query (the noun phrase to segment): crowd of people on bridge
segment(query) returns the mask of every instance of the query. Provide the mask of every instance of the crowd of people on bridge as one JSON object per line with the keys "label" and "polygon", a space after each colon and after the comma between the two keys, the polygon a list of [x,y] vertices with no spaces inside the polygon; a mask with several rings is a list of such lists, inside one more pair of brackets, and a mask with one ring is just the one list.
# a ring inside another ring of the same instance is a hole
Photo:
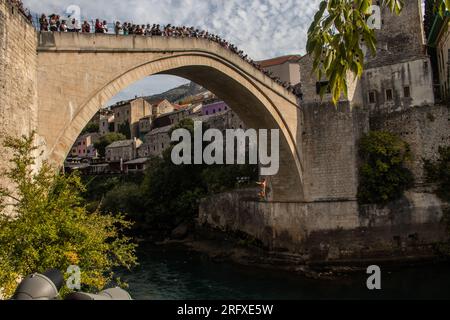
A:
{"label": "crowd of people on bridge", "polygon": [[21,12],[27,19],[31,24],[33,19],[32,16],[32,15],[29,9],[25,8],[22,1],[20,0],[7,0],[10,4],[18,8],[19,12]]}
{"label": "crowd of people on bridge", "polygon": [[[217,35],[211,33],[205,30],[201,30],[194,27],[180,26],[175,26],[168,24],[164,26],[157,24],[135,24],[127,22],[122,23],[118,21],[113,24],[113,32],[117,35],[123,35],[156,36],[182,38],[200,38],[215,42],[232,52],[289,91],[299,97],[302,96],[300,85],[294,86],[287,82],[282,81],[270,71],[266,70],[257,62],[253,60],[246,54],[236,46]],[[41,32],[55,32],[110,33],[107,21],[98,19],[92,24],[85,20],[82,24],[75,18],[70,16],[65,19],[56,14],[52,14],[48,16],[46,14],[42,14],[39,19],[39,28]],[[32,16],[30,12],[24,8],[21,0],[7,0],[18,8],[32,23]]]}

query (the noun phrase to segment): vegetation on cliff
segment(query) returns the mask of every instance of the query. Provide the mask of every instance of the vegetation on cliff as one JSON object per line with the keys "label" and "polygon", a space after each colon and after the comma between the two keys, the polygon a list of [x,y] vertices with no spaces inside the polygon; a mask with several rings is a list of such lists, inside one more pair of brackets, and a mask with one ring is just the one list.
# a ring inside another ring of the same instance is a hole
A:
{"label": "vegetation on cliff", "polygon": [[3,297],[10,297],[17,285],[17,279],[35,272],[43,272],[51,268],[56,268],[64,273],[70,265],[80,266],[82,289],[86,291],[96,291],[101,289],[114,279],[113,268],[120,267],[130,268],[136,264],[135,246],[123,232],[132,226],[121,214],[104,214],[97,211],[88,214],[84,204],[84,200],[80,195],[85,188],[77,174],[67,175],[57,174],[49,164],[45,163],[37,170],[33,170],[37,149],[34,145],[34,135],[26,137],[16,138],[8,136],[4,138],[3,146],[12,152],[10,168],[1,175],[10,181],[11,190],[0,188],[0,287],[4,289]]}
{"label": "vegetation on cliff", "polygon": [[371,131],[362,137],[359,148],[359,152],[362,162],[359,172],[358,200],[360,204],[385,204],[391,201],[398,199],[403,195],[404,191],[410,188],[413,183],[413,175],[410,170],[406,167],[406,162],[410,159],[411,155],[408,144],[397,136],[388,132],[382,131]]}

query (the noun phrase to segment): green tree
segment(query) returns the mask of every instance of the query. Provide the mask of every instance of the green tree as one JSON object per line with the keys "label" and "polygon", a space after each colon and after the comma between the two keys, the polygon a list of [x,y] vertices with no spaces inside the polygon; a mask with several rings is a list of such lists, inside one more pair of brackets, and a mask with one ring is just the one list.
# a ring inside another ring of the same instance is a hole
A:
{"label": "green tree", "polygon": [[126,136],[120,133],[116,133],[112,132],[114,133],[109,133],[103,136],[95,143],[94,144],[95,149],[98,151],[101,157],[105,157],[106,147],[116,141],[127,140]]}
{"label": "green tree", "polygon": [[361,138],[359,152],[363,162],[359,172],[359,176],[358,199],[361,204],[385,204],[401,197],[404,191],[410,188],[413,184],[413,176],[411,172],[405,165],[411,156],[408,144],[402,140],[397,136],[385,131],[372,131]]}
{"label": "green tree", "polygon": [[126,221],[122,215],[101,214],[97,211],[91,214],[87,213],[80,194],[85,189],[79,177],[75,174],[67,176],[58,173],[46,162],[37,170],[33,170],[35,163],[34,153],[38,150],[34,145],[34,135],[20,138],[5,136],[3,145],[12,152],[10,168],[3,173],[1,177],[9,180],[11,189],[0,188],[0,287],[4,288],[4,297],[10,297],[16,287],[18,278],[34,272],[42,272],[50,268],[55,268],[65,272],[69,265],[78,265],[81,269],[82,290],[92,291],[101,289],[114,278],[113,268],[120,266],[130,268],[136,264],[135,246],[128,237],[124,236],[123,232],[131,227],[131,223]]}
{"label": "green tree", "polygon": [[[376,55],[376,39],[374,30],[368,26],[368,19],[371,15],[368,11],[370,6],[375,3],[371,0],[325,0],[320,3],[319,9],[309,29],[306,50],[313,58],[313,68],[320,80],[324,75],[328,80],[333,102],[336,104],[341,94],[347,95],[347,76],[361,77],[364,67],[364,55],[362,49],[362,42],[373,55]],[[401,13],[405,0],[380,0],[381,5],[397,15]],[[436,12],[441,15],[450,7],[450,0],[427,0]],[[324,87],[320,92],[322,97],[328,87]]]}
{"label": "green tree", "polygon": [[98,133],[99,131],[99,124],[96,122],[89,122],[88,124],[83,130],[81,134],[94,133]]}
{"label": "green tree", "polygon": [[126,137],[126,139],[131,139],[131,132],[130,123],[127,121],[125,121],[125,122],[119,125],[118,128],[118,132]]}

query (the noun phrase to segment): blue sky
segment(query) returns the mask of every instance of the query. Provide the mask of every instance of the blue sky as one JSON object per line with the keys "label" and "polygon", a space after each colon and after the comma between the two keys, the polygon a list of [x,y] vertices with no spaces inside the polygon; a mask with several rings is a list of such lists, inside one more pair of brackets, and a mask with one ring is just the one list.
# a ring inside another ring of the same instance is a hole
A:
{"label": "blue sky", "polygon": [[[303,54],[306,41],[306,32],[317,9],[319,0],[119,0],[38,0],[24,0],[25,5],[34,12],[41,13],[64,13],[70,5],[76,5],[80,7],[82,17],[107,19],[109,22],[117,20],[143,24],[150,23],[184,25],[191,25],[205,29],[220,35],[238,46],[256,60],[289,54]],[[113,101],[130,98],[136,95],[148,95],[161,92],[187,82],[187,80],[169,76],[152,76],[138,82],[121,92]]]}

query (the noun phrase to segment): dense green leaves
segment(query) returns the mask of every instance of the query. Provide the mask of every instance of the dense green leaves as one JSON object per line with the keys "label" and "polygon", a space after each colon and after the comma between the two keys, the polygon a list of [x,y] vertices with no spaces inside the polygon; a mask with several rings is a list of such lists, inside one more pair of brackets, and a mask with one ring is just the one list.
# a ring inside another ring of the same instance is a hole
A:
{"label": "dense green leaves", "polygon": [[132,226],[121,215],[115,216],[95,212],[90,214],[86,212],[80,193],[85,189],[78,175],[67,176],[58,174],[45,162],[37,172],[32,169],[35,163],[34,154],[36,150],[33,143],[34,139],[30,136],[21,138],[5,137],[4,146],[12,151],[11,167],[1,177],[9,179],[13,191],[0,188],[0,287],[5,288],[3,293],[7,298],[13,293],[18,278],[34,272],[42,272],[53,267],[65,272],[70,265],[78,265],[81,269],[81,282],[84,290],[100,290],[113,278],[112,269],[119,266],[130,267],[136,264],[135,246],[122,232]]}
{"label": "dense green leaves", "polygon": [[[155,157],[150,160],[150,165],[146,171],[143,182],[122,184],[118,182],[116,186],[106,193],[102,202],[102,209],[108,210],[114,208],[129,215],[136,223],[136,231],[143,232],[143,237],[165,237],[179,224],[183,222],[191,223],[197,216],[200,199],[208,195],[235,189],[239,184],[238,178],[245,177],[249,178],[242,185],[252,183],[258,179],[258,167],[254,165],[175,165],[171,160],[171,149],[168,149],[162,158]],[[189,130],[193,140],[194,122],[190,119],[184,119],[171,129],[183,128]]]}
{"label": "dense green leaves", "polygon": [[409,146],[402,140],[398,137],[388,132],[380,131],[373,131],[362,137],[360,144],[360,156],[363,162],[360,168],[359,173],[358,201],[362,204],[385,204],[390,201],[396,200],[402,196],[404,191],[411,187],[413,183],[413,176],[409,169],[405,168],[405,163],[409,160],[410,156]]}
{"label": "dense green leaves", "polygon": [[[309,29],[306,50],[313,58],[313,70],[317,73],[319,80],[324,77],[328,80],[333,102],[336,104],[342,94],[347,95],[348,79],[352,77],[361,77],[364,67],[364,60],[363,45],[371,55],[376,54],[376,40],[374,30],[370,28],[368,24],[371,14],[369,10],[374,1],[370,0],[325,0],[320,3],[319,9]],[[404,4],[404,0],[383,0],[380,4],[396,14],[400,14]],[[434,0],[434,10],[442,15],[450,6],[450,0]],[[323,88],[320,93],[322,98],[327,88]]]}
{"label": "dense green leaves", "polygon": [[99,124],[96,122],[92,122],[92,121],[88,123],[88,124],[83,130],[81,134],[82,135],[89,133],[98,133],[99,131]]}

